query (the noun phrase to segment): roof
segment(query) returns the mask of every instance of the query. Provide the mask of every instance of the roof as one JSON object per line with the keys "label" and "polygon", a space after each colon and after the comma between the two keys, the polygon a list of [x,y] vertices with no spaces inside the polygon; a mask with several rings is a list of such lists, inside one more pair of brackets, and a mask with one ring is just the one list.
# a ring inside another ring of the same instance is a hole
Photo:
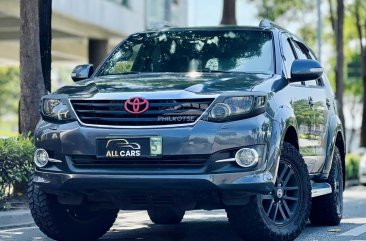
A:
{"label": "roof", "polygon": [[173,31],[191,31],[189,30],[196,31],[204,31],[227,30],[265,30],[268,28],[253,26],[248,26],[228,25],[220,25],[218,26],[209,26],[189,27],[183,27],[165,26],[161,28],[150,29],[146,31],[148,32],[163,31],[168,31],[166,30]]}

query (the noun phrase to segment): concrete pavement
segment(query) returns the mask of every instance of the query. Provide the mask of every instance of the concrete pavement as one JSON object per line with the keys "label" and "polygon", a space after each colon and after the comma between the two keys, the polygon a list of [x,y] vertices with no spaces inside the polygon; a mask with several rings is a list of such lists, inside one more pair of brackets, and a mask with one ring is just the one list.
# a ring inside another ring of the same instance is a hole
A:
{"label": "concrete pavement", "polygon": [[32,218],[29,210],[27,209],[23,209],[25,210],[6,211],[0,212],[0,230],[12,228],[16,228],[30,226],[34,225],[33,218]]}
{"label": "concrete pavement", "polygon": [[[227,221],[225,212],[222,210],[215,211],[197,211],[187,212],[182,224],[169,226],[151,224],[146,212],[120,212],[117,221],[108,233],[99,240],[128,241],[136,240],[155,241],[238,241],[240,240],[231,229],[230,225]],[[344,218],[340,226],[334,227],[315,227],[309,224],[297,240],[302,241],[366,241],[366,187],[360,186],[348,188],[344,194]],[[8,228],[0,230],[0,241],[33,241],[38,240],[51,241],[35,226],[19,228]]]}

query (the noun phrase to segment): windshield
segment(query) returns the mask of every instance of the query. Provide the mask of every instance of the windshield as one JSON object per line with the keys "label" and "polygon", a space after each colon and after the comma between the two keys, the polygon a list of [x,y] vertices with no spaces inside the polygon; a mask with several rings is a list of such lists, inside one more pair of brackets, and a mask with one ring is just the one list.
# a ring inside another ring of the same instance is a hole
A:
{"label": "windshield", "polygon": [[101,67],[97,75],[101,76],[106,75],[115,75],[146,72],[234,72],[257,73],[264,73],[273,74],[274,68],[272,34],[270,31],[252,30],[229,30],[199,31],[195,30],[193,31],[168,31],[138,34],[133,35],[119,45]]}

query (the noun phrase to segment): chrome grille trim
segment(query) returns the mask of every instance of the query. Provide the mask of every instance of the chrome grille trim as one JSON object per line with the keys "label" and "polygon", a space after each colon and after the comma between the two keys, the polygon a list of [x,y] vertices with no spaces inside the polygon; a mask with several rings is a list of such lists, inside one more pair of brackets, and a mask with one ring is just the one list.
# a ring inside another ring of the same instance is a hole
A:
{"label": "chrome grille trim", "polygon": [[[179,127],[192,126],[196,124],[214,102],[215,98],[211,96],[205,98],[199,97],[201,98],[163,99],[148,99],[151,107],[176,107],[180,104],[192,104],[204,105],[203,107],[199,106],[191,106],[191,109],[184,109],[150,110],[146,111],[150,113],[139,114],[139,116],[149,116],[151,113],[157,117],[159,113],[163,113],[162,117],[177,116],[195,116],[195,121],[187,122],[181,124],[171,123],[163,124],[163,122],[154,124],[148,124],[142,125],[141,120],[137,125],[119,124],[114,125],[112,124],[88,123],[85,118],[80,118],[80,113],[99,114],[96,112],[100,111],[100,114],[107,114],[116,115],[121,114],[130,117],[124,117],[127,121],[136,122],[136,120],[147,119],[147,121],[154,121],[146,117],[133,118],[133,115],[126,112],[123,107],[125,99],[115,100],[117,99],[69,99],[69,103],[79,122],[84,126],[107,128],[125,128],[129,129],[134,128],[156,128]],[[79,106],[91,106],[96,107],[100,106],[104,107],[109,106],[102,103],[96,103],[110,101],[110,107],[116,107],[116,110],[97,110],[93,109],[89,110],[83,110],[74,106],[76,102],[79,102]],[[189,115],[180,115],[178,114],[186,112],[188,111],[196,112]],[[176,101],[176,103],[171,103],[168,101]],[[92,102],[92,104],[84,103],[83,102],[88,102]],[[164,103],[157,103],[157,101],[166,102]],[[101,117],[105,119],[109,117]]]}

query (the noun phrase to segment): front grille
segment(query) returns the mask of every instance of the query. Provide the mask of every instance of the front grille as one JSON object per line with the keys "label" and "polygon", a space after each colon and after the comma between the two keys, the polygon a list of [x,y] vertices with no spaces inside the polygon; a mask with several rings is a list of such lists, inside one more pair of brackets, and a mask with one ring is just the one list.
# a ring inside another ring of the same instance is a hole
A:
{"label": "front grille", "polygon": [[160,125],[183,124],[187,124],[195,122],[199,118],[212,102],[213,98],[203,98],[199,99],[169,99],[149,100],[149,108],[146,112],[139,114],[132,114],[127,112],[124,108],[124,102],[127,100],[71,100],[72,105],[81,122],[87,124],[117,126],[149,126]]}
{"label": "front grille", "polygon": [[111,167],[136,168],[176,168],[183,167],[196,168],[200,168],[204,167],[210,155],[206,155],[202,155],[188,156],[180,155],[168,156],[164,156],[160,158],[147,158],[125,159],[102,159],[98,158],[94,155],[72,155],[71,160],[74,165],[81,168],[94,167],[104,167],[102,168]]}

